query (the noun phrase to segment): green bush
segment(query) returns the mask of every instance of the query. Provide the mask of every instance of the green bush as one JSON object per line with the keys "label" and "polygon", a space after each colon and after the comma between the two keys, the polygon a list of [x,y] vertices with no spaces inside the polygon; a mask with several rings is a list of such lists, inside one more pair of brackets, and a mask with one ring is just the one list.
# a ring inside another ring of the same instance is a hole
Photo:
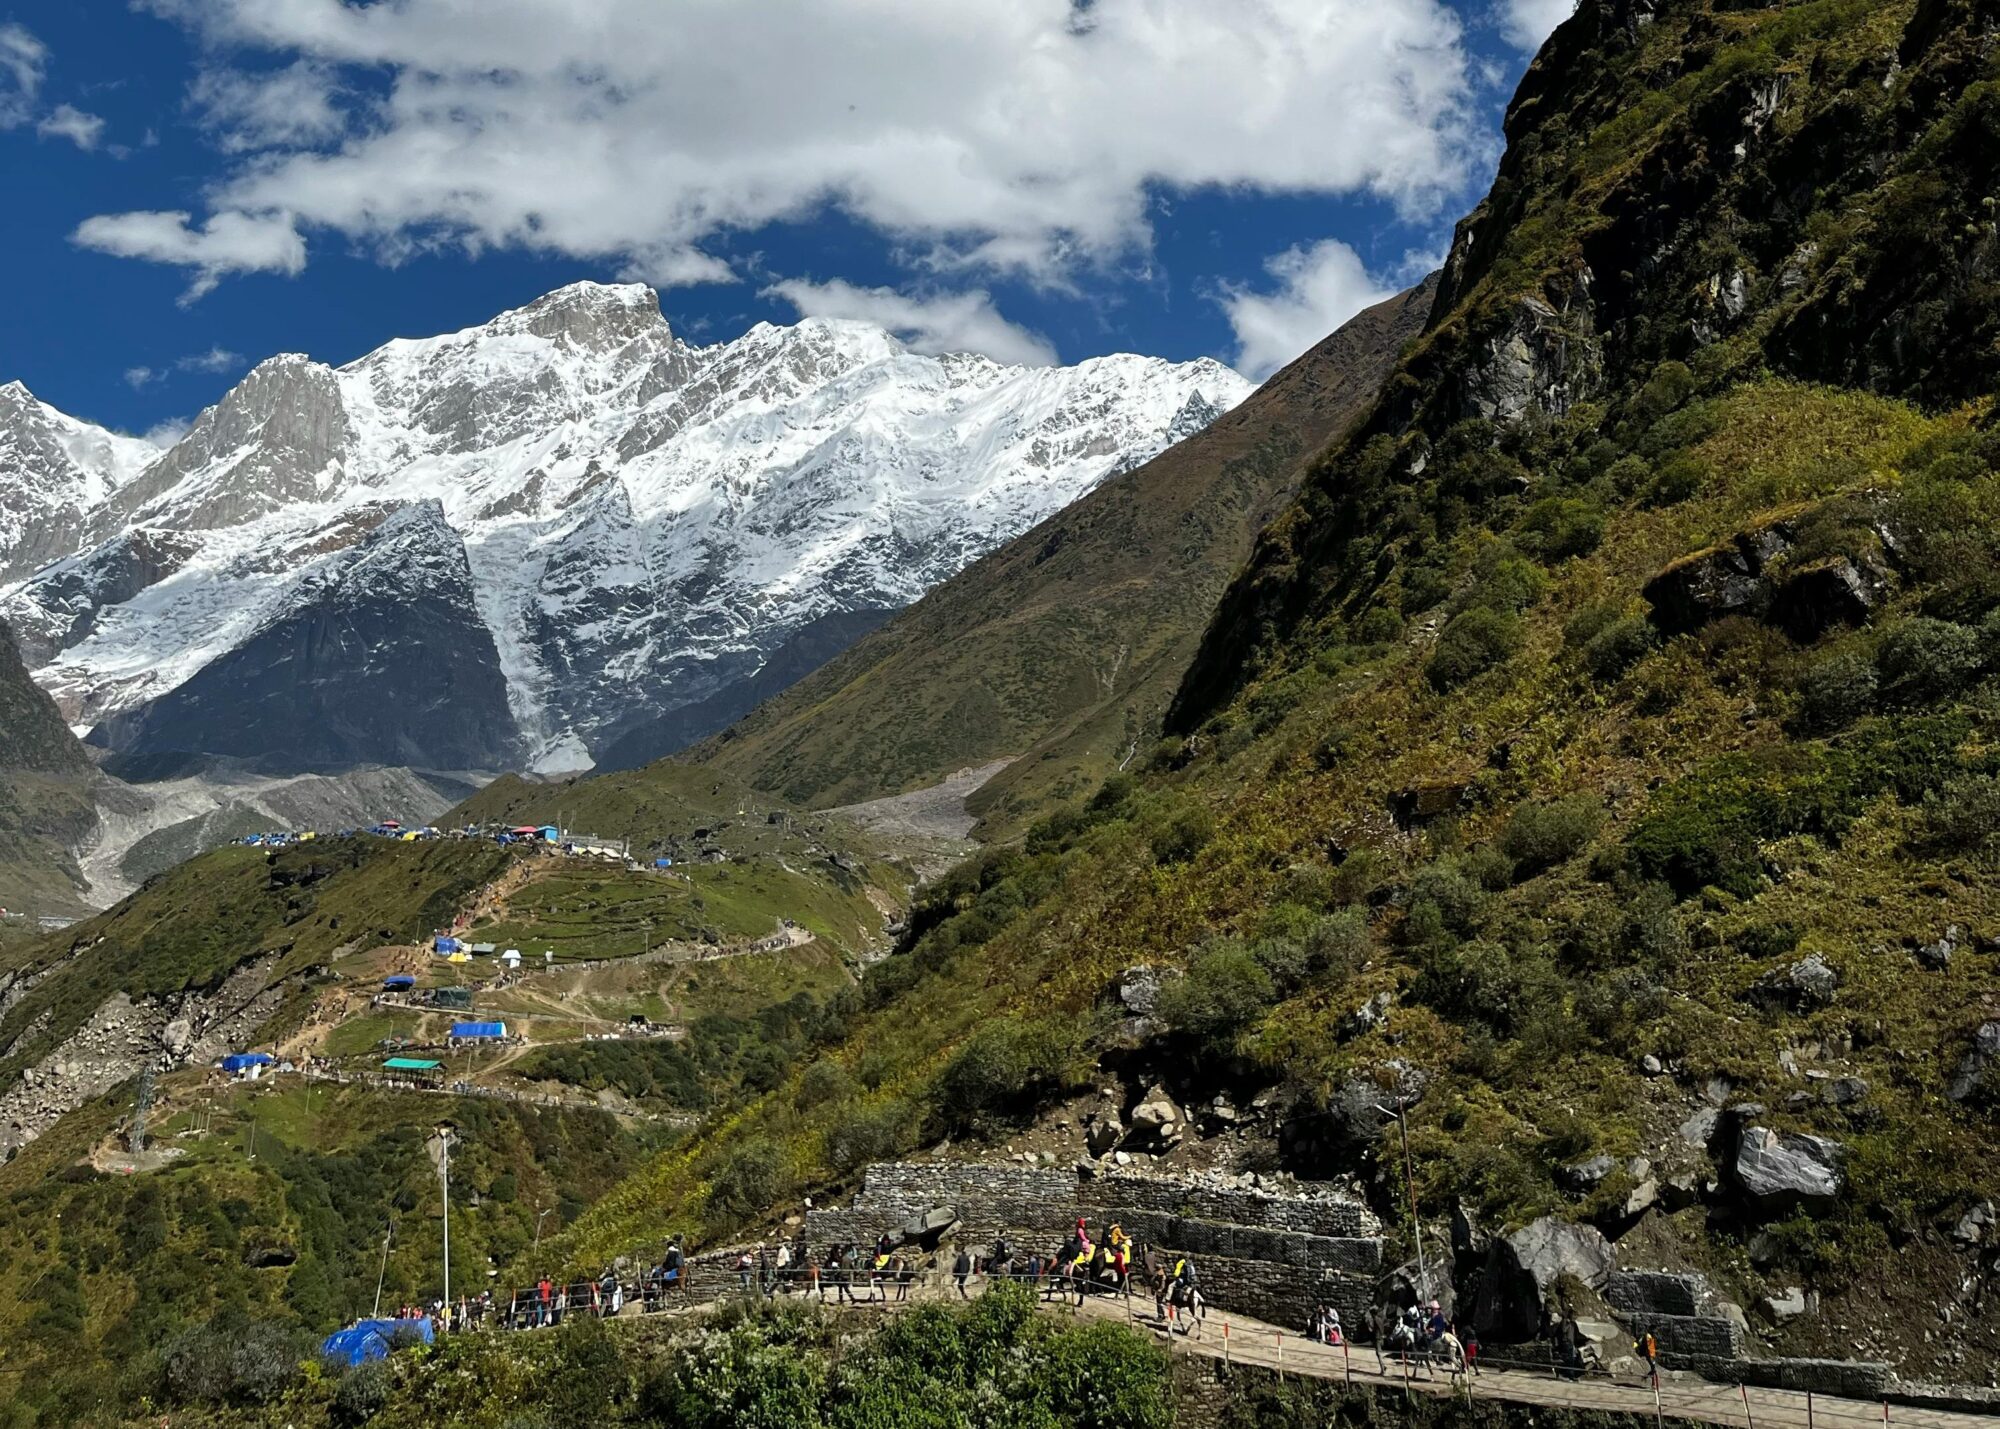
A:
{"label": "green bush", "polygon": [[381,1413],[390,1399],[390,1382],[387,1364],[378,1360],[347,1368],[341,1374],[332,1398],[332,1411],[335,1422],[350,1429],[358,1429]]}
{"label": "green bush", "polygon": [[768,1139],[756,1138],[738,1145],[728,1152],[713,1176],[710,1189],[710,1206],[736,1220],[746,1219],[767,1210],[789,1190],[789,1180],[782,1152]]}
{"label": "green bush", "polygon": [[1904,705],[1924,705],[1944,701],[1962,692],[1976,680],[1986,659],[1979,632],[1967,626],[1918,616],[1888,630],[1876,655],[1883,696]]}
{"label": "green bush", "polygon": [[1309,968],[1315,973],[1336,981],[1345,981],[1360,971],[1373,951],[1366,914],[1355,908],[1343,908],[1318,919],[1306,935],[1305,948]]}
{"label": "green bush", "polygon": [[1531,877],[1579,854],[1596,835],[1603,822],[1603,810],[1597,800],[1586,795],[1573,795],[1548,803],[1523,805],[1516,809],[1500,836],[1499,848],[1514,863],[1517,878]]}
{"label": "green bush", "polygon": [[1394,643],[1402,638],[1406,626],[1403,617],[1387,606],[1377,605],[1369,608],[1354,627],[1355,638],[1363,644],[1378,645]]}
{"label": "green bush", "polygon": [[1521,547],[1549,564],[1586,555],[1596,550],[1602,539],[1605,525],[1605,512],[1594,502],[1580,497],[1548,497],[1536,503],[1523,517],[1517,538]]}
{"label": "green bush", "polygon": [[937,1114],[948,1131],[972,1129],[994,1121],[1024,1118],[1076,1084],[1083,1029],[1058,1017],[1027,1019],[1005,1016],[982,1025],[943,1068],[933,1089]]}
{"label": "green bush", "polygon": [[1807,733],[1833,733],[1847,727],[1873,710],[1880,682],[1874,662],[1852,652],[1831,656],[1810,667],[1800,680],[1797,724]]}
{"label": "green bush", "polygon": [[1982,856],[2000,853],[2000,775],[1985,773],[1956,778],[1926,796],[1922,809],[1919,843],[1924,850],[1942,856],[1956,854]]}
{"label": "green bush", "polygon": [[1447,623],[1424,670],[1431,686],[1442,694],[1456,688],[1505,661],[1519,650],[1523,640],[1519,618],[1504,612],[1479,607],[1462,613]]}
{"label": "green bush", "polygon": [[1215,818],[1205,807],[1191,806],[1178,811],[1151,834],[1150,844],[1156,861],[1163,866],[1188,862],[1214,838]]}
{"label": "green bush", "polygon": [[1582,646],[1585,664],[1595,679],[1602,682],[1613,682],[1654,649],[1657,643],[1657,634],[1650,622],[1643,617],[1634,615],[1611,621],[1593,634]]}
{"label": "green bush", "polygon": [[1168,1026],[1217,1052],[1230,1051],[1238,1034],[1276,1002],[1279,990],[1269,970],[1251,949],[1234,940],[1218,939],[1204,946],[1191,961],[1184,976],[1167,982],[1159,993],[1158,1014]]}
{"label": "green bush", "polygon": [[826,1134],[827,1161],[840,1172],[851,1174],[871,1163],[890,1160],[907,1148],[914,1121],[913,1112],[907,1103],[894,1099],[858,1107],[837,1119]]}
{"label": "green bush", "polygon": [[853,1095],[857,1089],[855,1081],[839,1063],[823,1057],[809,1065],[801,1075],[793,1102],[802,1111],[822,1104],[843,1100]]}

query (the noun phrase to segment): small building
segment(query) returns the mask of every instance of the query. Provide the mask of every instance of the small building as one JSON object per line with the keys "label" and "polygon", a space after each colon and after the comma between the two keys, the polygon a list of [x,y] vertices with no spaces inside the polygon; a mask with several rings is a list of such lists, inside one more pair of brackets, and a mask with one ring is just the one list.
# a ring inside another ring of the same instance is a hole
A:
{"label": "small building", "polygon": [[440,1087],[443,1082],[442,1064],[438,1060],[396,1056],[384,1060],[383,1069],[394,1080],[408,1082],[421,1087]]}
{"label": "small building", "polygon": [[433,990],[430,996],[431,1004],[439,1008],[459,1010],[470,1010],[472,1005],[472,991],[469,987],[453,986]]}
{"label": "small building", "polygon": [[400,992],[412,990],[416,984],[414,976],[407,974],[394,974],[384,978],[382,982],[383,991]]}
{"label": "small building", "polygon": [[466,1021],[452,1023],[449,1036],[456,1042],[468,1042],[503,1039],[507,1036],[505,1021]]}
{"label": "small building", "polygon": [[521,965],[522,955],[519,949],[510,948],[499,954],[499,960],[507,969],[518,969]]}
{"label": "small building", "polygon": [[242,1080],[256,1080],[264,1068],[273,1064],[275,1060],[271,1054],[262,1052],[227,1054],[221,1061],[221,1069],[232,1077]]}
{"label": "small building", "polygon": [[462,945],[457,938],[448,936],[439,936],[434,941],[433,947],[435,952],[441,955],[446,955],[460,951]]}
{"label": "small building", "polygon": [[466,951],[475,956],[492,956],[497,950],[497,945],[493,943],[472,943],[466,947]]}

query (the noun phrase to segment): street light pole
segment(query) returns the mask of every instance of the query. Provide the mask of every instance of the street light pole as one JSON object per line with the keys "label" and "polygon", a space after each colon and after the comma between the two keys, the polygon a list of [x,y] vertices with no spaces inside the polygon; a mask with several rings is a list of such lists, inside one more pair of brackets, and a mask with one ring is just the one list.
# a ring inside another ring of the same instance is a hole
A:
{"label": "street light pole", "polygon": [[554,1208],[543,1208],[538,1210],[536,1219],[533,1245],[532,1249],[538,1249],[540,1236],[542,1232],[542,1224],[545,1217],[552,1212]]}
{"label": "street light pole", "polygon": [[449,1122],[440,1126],[443,1220],[443,1302],[448,1309],[451,1302],[450,1291],[449,1200],[449,1155],[455,1128]]}
{"label": "street light pole", "polygon": [[1378,1111],[1395,1117],[1399,1126],[1403,1154],[1410,1221],[1418,1262],[1420,1279],[1419,1300],[1431,1293],[1414,1188],[1413,1165],[1408,1139],[1407,1120],[1408,1099],[1399,1097],[1393,1109],[1378,1105]]}

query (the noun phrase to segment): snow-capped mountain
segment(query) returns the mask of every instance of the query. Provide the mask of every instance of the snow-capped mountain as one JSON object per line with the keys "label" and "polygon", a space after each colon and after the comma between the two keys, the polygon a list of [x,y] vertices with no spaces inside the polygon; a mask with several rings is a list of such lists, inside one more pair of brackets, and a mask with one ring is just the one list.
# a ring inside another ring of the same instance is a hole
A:
{"label": "snow-capped mountain", "polygon": [[292,354],[264,361],[164,453],[60,416],[15,386],[0,389],[0,581],[0,605],[39,681],[97,742],[136,752],[206,752],[318,766],[365,760],[439,768],[582,769],[629,728],[693,706],[710,730],[739,713],[782,672],[794,679],[922,592],[1098,484],[1202,427],[1246,396],[1250,385],[1224,365],[1112,355],[1070,367],[1016,368],[973,355],[920,356],[869,324],[813,319],[701,348],[677,339],[648,287],[583,283],[454,335],[393,342],[338,370]]}

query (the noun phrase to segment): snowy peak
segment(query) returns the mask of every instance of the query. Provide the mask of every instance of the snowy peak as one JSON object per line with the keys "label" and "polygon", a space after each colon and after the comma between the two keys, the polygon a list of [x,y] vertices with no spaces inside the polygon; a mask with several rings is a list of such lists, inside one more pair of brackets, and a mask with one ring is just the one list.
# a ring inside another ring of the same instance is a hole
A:
{"label": "snowy peak", "polygon": [[[282,753],[284,727],[233,704],[259,695],[296,722],[316,720],[315,755],[439,765],[519,749],[543,771],[580,768],[635,725],[687,706],[724,721],[807,648],[829,658],[848,639],[1114,474],[1145,461],[1247,396],[1248,384],[1220,364],[1110,355],[1069,367],[1011,367],[979,355],[920,355],[872,324],[832,318],[754,327],[734,340],[696,348],[677,339],[645,286],[579,282],[454,334],[392,341],[338,370],[293,353],[260,363],[163,456],[67,500],[81,527],[41,538],[37,562],[67,557],[0,593],[0,614],[19,629],[37,677],[75,722],[95,721],[119,749],[232,753],[231,740]],[[399,687],[437,703],[416,753],[388,713],[346,707],[363,691],[416,719]],[[0,432],[34,427],[3,414],[26,399],[0,390]]]}
{"label": "snowy peak", "polygon": [[12,381],[0,386],[0,582],[10,581],[76,549],[85,533],[86,517],[160,455],[159,448],[141,439],[121,435],[69,416],[35,398],[22,382]]}

